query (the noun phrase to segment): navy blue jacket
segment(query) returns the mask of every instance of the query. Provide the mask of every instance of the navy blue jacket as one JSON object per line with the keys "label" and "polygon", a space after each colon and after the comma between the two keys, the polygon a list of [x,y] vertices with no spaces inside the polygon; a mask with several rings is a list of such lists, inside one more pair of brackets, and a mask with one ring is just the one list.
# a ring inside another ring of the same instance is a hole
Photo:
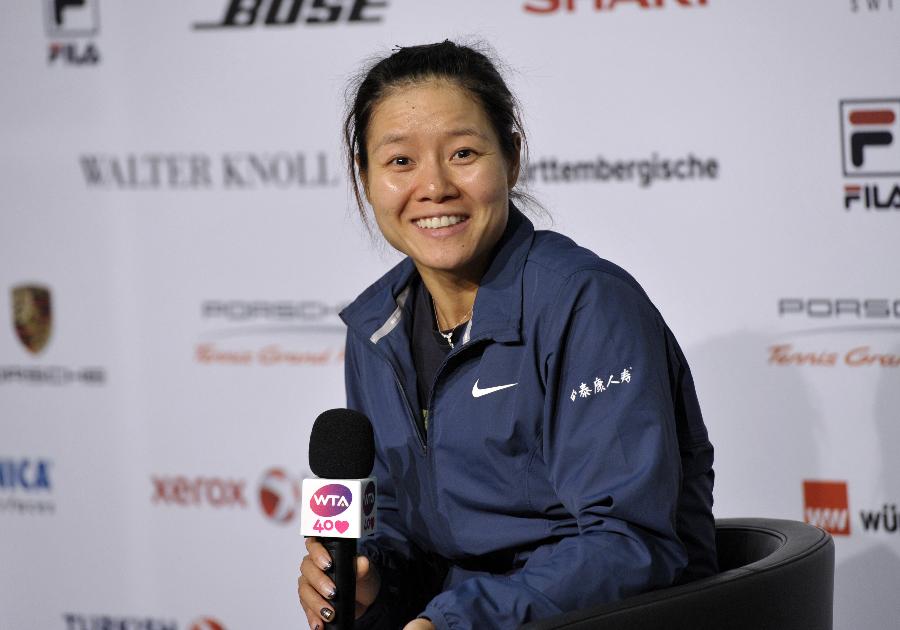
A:
{"label": "navy blue jacket", "polygon": [[635,280],[620,268],[554,232],[539,231],[514,207],[507,226],[479,289],[464,342],[451,350],[432,385],[427,441],[419,434],[414,416],[417,405],[415,373],[410,349],[411,283],[421,281],[410,258],[402,261],[341,313],[347,326],[346,369],[347,406],[365,413],[373,422],[377,453],[374,473],[378,480],[378,533],[359,545],[382,572],[383,586],[378,602],[361,621],[361,626],[397,628],[409,617],[426,616],[439,628],[513,628],[521,623],[710,574],[716,572],[714,523],[712,515],[713,455],[685,358],[664,321]]}

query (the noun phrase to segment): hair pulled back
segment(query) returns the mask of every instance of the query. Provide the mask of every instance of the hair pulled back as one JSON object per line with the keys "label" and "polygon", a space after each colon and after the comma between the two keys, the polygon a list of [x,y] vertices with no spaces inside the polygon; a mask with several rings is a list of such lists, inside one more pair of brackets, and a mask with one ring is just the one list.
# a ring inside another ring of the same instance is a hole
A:
{"label": "hair pulled back", "polygon": [[[526,137],[519,113],[518,103],[494,64],[487,55],[471,47],[446,40],[438,43],[399,48],[364,71],[350,87],[347,112],[344,120],[343,129],[348,174],[353,187],[356,202],[363,220],[368,224],[358,175],[368,170],[367,134],[375,106],[394,89],[432,80],[444,80],[454,83],[469,92],[482,107],[498,139],[503,156],[511,165],[520,159],[516,134],[520,137],[523,151],[527,152]],[[513,190],[510,194],[512,198],[530,198],[527,194]]]}

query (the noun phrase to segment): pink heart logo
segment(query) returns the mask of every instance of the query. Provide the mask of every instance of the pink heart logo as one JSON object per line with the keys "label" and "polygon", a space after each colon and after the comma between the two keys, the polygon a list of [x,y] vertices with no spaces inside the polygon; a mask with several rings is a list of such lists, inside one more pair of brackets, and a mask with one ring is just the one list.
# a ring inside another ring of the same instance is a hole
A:
{"label": "pink heart logo", "polygon": [[349,521],[342,521],[338,520],[340,521],[335,521],[335,527],[338,532],[342,534],[346,532],[349,527]]}

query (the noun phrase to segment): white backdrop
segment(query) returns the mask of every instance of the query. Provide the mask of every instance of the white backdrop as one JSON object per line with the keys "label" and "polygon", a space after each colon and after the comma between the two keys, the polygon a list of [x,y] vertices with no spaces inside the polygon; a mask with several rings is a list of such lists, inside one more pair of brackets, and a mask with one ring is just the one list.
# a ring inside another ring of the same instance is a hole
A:
{"label": "white backdrop", "polygon": [[[397,259],[366,235],[352,208],[340,157],[340,117],[346,80],[370,54],[450,37],[489,42],[510,66],[509,79],[523,102],[531,149],[530,187],[552,214],[553,227],[634,273],[666,317],[690,359],[717,457],[716,515],[813,519],[837,534],[836,628],[893,627],[898,616],[900,445],[900,78],[900,5],[890,0],[596,0],[425,1],[421,0],[192,0],[188,2],[15,0],[0,19],[0,185],[0,319],[0,471],[0,629],[86,629],[104,626],[195,630],[303,627],[294,586],[302,550],[294,486],[305,475],[308,430],[320,410],[342,405],[342,326],[335,313]],[[683,178],[641,179],[650,167],[618,163],[684,160]],[[22,321],[50,331],[45,344],[14,323],[15,294]]]}

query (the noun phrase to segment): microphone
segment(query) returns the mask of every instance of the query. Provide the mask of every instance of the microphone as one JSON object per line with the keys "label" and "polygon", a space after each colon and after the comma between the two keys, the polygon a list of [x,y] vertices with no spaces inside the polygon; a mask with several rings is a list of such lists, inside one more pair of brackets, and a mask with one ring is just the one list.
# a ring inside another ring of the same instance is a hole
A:
{"label": "microphone", "polygon": [[331,600],[335,613],[334,618],[324,626],[331,630],[353,630],[355,611],[356,561],[357,539],[373,533],[375,528],[376,509],[376,490],[375,479],[370,477],[374,462],[374,436],[370,420],[361,413],[346,409],[331,409],[320,414],[313,425],[309,442],[309,466],[318,479],[304,479],[302,486],[301,521],[301,533],[305,536],[314,536],[320,539],[332,558],[332,566],[326,573],[336,585],[336,595]]}

